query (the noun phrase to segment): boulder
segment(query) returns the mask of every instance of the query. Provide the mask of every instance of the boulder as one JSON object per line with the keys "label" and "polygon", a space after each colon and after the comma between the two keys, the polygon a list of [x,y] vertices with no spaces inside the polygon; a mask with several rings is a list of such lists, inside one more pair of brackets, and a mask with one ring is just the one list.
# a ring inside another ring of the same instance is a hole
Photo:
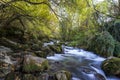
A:
{"label": "boulder", "polygon": [[46,58],[48,54],[48,53],[41,51],[35,51],[34,53],[36,56]]}
{"label": "boulder", "polygon": [[14,67],[12,62],[10,58],[10,57],[3,53],[0,53],[0,77],[4,77],[13,70],[14,70],[13,67]]}
{"label": "boulder", "polygon": [[50,49],[56,53],[61,53],[62,52],[62,48],[61,45],[49,45]]}
{"label": "boulder", "polygon": [[[20,78],[20,74],[16,74],[15,72],[10,72],[5,78],[5,80],[22,80]],[[18,75],[19,75],[19,76],[18,77]]]}
{"label": "boulder", "polygon": [[23,72],[32,73],[36,72],[40,72],[48,69],[49,65],[48,67],[48,61],[47,60],[43,58],[37,57],[31,55],[27,55],[24,57],[23,68]]}
{"label": "boulder", "polygon": [[35,76],[31,74],[24,74],[23,76],[23,80],[39,80],[38,77]]}
{"label": "boulder", "polygon": [[41,49],[42,53],[43,51],[45,56],[46,54],[46,58],[48,55],[54,55],[55,52],[52,51],[49,46],[44,46],[46,47],[42,47]]}
{"label": "boulder", "polygon": [[120,58],[114,58],[116,57],[108,59],[104,61],[103,60],[102,67],[102,68],[105,73],[105,74],[110,75],[114,75],[120,77]]}
{"label": "boulder", "polygon": [[28,74],[16,72],[12,72],[8,74],[5,78],[5,80],[49,80],[48,77],[49,79],[49,75],[46,73],[41,73],[43,74],[39,73],[41,74],[37,73]]}
{"label": "boulder", "polygon": [[55,75],[56,80],[71,80],[71,73],[67,71],[63,70],[56,72]]}

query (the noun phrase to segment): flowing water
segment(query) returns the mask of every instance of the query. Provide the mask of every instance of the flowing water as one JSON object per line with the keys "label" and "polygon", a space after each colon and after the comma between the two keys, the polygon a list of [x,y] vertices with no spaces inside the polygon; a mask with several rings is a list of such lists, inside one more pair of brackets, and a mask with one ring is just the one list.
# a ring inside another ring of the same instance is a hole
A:
{"label": "flowing water", "polygon": [[67,47],[67,45],[64,49],[64,54],[55,54],[54,56],[50,56],[46,58],[49,60],[51,60],[58,61],[64,64],[65,65],[61,67],[63,67],[71,72],[73,77],[72,76],[72,80],[120,80],[120,78],[119,78],[112,76],[105,76],[105,75],[100,66],[102,61],[106,60],[104,59],[106,58],[103,58],[91,52],[85,51],[86,50],[71,47]]}

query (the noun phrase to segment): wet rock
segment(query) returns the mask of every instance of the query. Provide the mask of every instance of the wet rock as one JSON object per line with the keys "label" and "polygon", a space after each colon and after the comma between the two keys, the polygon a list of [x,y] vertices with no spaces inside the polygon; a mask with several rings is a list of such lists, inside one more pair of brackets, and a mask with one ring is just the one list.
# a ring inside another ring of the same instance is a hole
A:
{"label": "wet rock", "polygon": [[88,74],[96,74],[97,72],[95,70],[88,67],[81,67],[80,70],[85,73]]}
{"label": "wet rock", "polygon": [[13,69],[14,67],[14,66],[10,58],[10,57],[3,53],[0,53],[0,77],[4,77],[9,73],[10,73],[11,71],[15,69]]}
{"label": "wet rock", "polygon": [[30,55],[26,55],[24,58],[23,67],[23,71],[29,73],[33,72],[32,73],[36,72],[40,72],[48,69],[49,65],[48,66],[48,61],[47,60],[43,58],[37,57]]}
{"label": "wet rock", "polygon": [[106,80],[104,76],[98,73],[96,74],[94,74],[94,75],[96,79],[94,80]]}
{"label": "wet rock", "polygon": [[110,75],[114,75],[120,77],[120,58],[114,58],[116,57],[105,60],[102,64],[102,68],[105,73],[105,74]]}
{"label": "wet rock", "polygon": [[71,73],[67,71],[62,70],[55,73],[56,80],[71,80]]}

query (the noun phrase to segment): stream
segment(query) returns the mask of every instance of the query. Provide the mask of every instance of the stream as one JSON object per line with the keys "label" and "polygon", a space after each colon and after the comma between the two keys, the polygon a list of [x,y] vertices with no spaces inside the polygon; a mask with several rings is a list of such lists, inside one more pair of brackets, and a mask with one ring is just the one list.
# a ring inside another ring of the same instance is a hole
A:
{"label": "stream", "polygon": [[64,50],[64,54],[55,54],[54,56],[50,56],[46,58],[49,60],[57,61],[63,64],[65,65],[61,67],[63,67],[72,73],[72,80],[120,80],[120,78],[118,78],[114,76],[105,76],[105,75],[100,66],[102,61],[106,60],[105,59],[105,58],[99,56],[91,52],[85,51],[86,50],[76,48],[70,47],[65,46]]}

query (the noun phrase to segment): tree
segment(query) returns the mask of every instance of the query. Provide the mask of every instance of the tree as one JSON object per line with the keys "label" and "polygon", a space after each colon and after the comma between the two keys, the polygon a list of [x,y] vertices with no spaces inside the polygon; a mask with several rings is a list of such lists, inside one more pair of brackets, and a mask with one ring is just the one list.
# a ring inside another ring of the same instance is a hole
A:
{"label": "tree", "polygon": [[[53,23],[57,21],[55,15],[55,14],[52,9],[50,5],[48,0],[3,0],[1,1],[0,2],[0,28],[3,33],[3,30],[7,32],[11,27],[13,30],[13,26],[14,27],[21,30],[22,36],[26,38],[27,35],[29,35],[28,37],[32,36],[36,38],[38,37],[42,37],[42,35],[45,35],[47,32],[47,35],[51,35],[52,34],[51,30],[53,30],[48,27],[53,26],[54,29],[56,27],[52,25],[51,25],[51,21],[55,20],[56,21],[52,22]],[[7,36],[6,33],[5,34],[1,34],[1,36]],[[46,29],[46,33],[45,32]],[[9,32],[11,32],[10,30]]]}

